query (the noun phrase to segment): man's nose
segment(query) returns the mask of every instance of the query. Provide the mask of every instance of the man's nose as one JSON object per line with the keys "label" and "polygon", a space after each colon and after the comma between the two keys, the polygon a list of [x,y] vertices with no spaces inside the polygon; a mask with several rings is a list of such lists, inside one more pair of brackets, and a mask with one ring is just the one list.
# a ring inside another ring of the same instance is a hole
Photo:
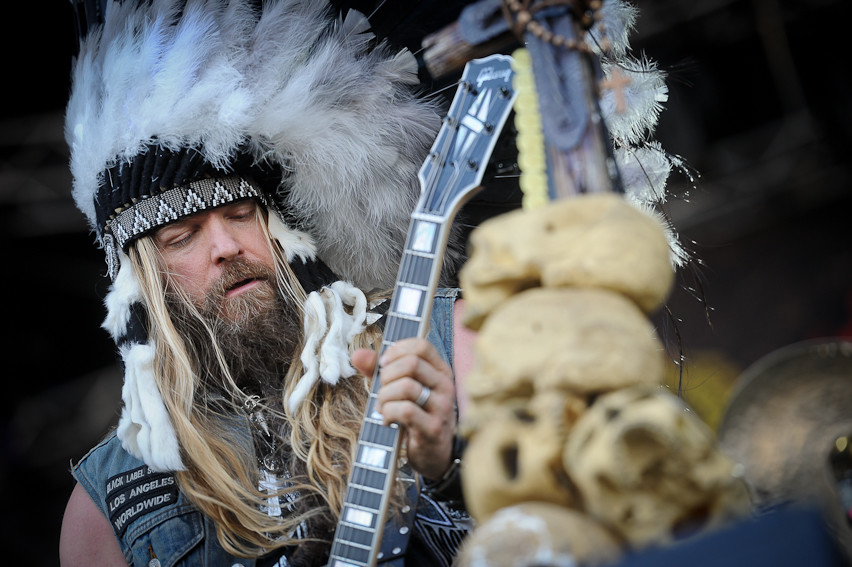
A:
{"label": "man's nose", "polygon": [[242,246],[229,226],[222,219],[212,218],[209,225],[211,248],[210,246],[211,260],[215,266],[225,262],[231,261],[242,253]]}

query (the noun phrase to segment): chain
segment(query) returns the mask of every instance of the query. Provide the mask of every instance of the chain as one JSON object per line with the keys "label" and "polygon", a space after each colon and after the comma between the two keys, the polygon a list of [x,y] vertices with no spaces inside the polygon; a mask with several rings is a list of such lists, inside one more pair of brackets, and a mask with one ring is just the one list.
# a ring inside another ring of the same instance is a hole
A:
{"label": "chain", "polygon": [[[557,47],[591,53],[592,49],[586,42],[581,39],[568,38],[560,34],[554,33],[546,28],[534,18],[535,13],[546,8],[557,6],[569,6],[573,9],[576,2],[569,0],[545,0],[538,2],[534,0],[504,0],[503,5],[504,15],[512,27],[516,35],[522,37],[527,32],[544,41]],[[610,44],[606,37],[604,22],[601,10],[603,0],[591,0],[588,4],[588,9],[583,10],[579,20],[582,29],[587,30],[596,25],[601,38],[598,43],[604,53],[609,52]]]}

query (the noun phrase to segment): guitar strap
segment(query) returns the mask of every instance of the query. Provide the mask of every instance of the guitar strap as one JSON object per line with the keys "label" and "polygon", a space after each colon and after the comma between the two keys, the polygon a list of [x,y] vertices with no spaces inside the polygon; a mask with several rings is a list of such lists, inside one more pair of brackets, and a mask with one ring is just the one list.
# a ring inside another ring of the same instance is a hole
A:
{"label": "guitar strap", "polygon": [[[394,567],[427,565],[431,567],[451,565],[461,542],[473,526],[472,520],[465,509],[460,481],[461,457],[466,444],[463,438],[456,437],[453,449],[453,464],[440,480],[432,482],[421,478],[418,483],[412,469],[406,464],[398,469],[398,476],[407,486],[407,506],[387,522],[383,534],[378,564],[384,567]],[[416,530],[423,540],[421,545],[412,550],[409,539]]]}
{"label": "guitar strap", "polygon": [[397,474],[401,481],[407,485],[406,496],[407,505],[401,510],[400,514],[393,515],[386,523],[381,542],[378,564],[384,567],[403,567],[405,563],[405,557],[414,527],[414,523],[417,507],[419,501],[420,487],[410,466],[406,464],[397,470]]}

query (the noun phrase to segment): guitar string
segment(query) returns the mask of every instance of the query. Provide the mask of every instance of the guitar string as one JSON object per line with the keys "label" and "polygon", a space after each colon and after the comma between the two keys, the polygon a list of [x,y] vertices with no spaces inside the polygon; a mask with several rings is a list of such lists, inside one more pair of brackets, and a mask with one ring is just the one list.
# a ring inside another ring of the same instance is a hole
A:
{"label": "guitar string", "polygon": [[[465,153],[455,156],[458,158],[454,165],[450,186],[454,186],[463,175],[464,168],[467,167],[470,161],[470,157],[474,152],[476,144],[479,140],[480,134],[468,128],[470,136],[474,136],[473,140],[469,145]],[[442,200],[439,207],[445,211],[449,201],[452,196],[450,191],[445,191],[442,196]],[[490,116],[492,110],[494,105],[493,104],[487,109],[486,116]],[[466,126],[460,126],[466,128]],[[480,166],[483,164],[477,164]]]}
{"label": "guitar string", "polygon": [[[451,176],[449,185],[453,186],[457,183],[458,179],[462,177],[464,169],[467,165],[474,149],[475,143],[471,143],[465,153],[455,156],[457,159],[453,163],[453,170]],[[438,205],[440,210],[445,210],[448,202],[452,195],[450,191],[446,191],[441,195],[442,199]],[[479,138],[480,134],[465,126],[461,125],[460,119],[458,126],[466,128],[469,132],[468,136],[474,136],[474,141]],[[471,86],[470,90],[465,90],[465,96],[470,96],[475,97],[480,96],[480,93],[474,93]],[[488,108],[488,114],[489,114],[494,105]]]}
{"label": "guitar string", "polygon": [[[441,166],[446,160],[455,138],[453,133],[444,136],[434,154],[434,159],[437,163],[433,164],[424,182],[424,203],[429,203],[434,197],[439,186],[440,174],[443,168]],[[402,323],[397,317],[389,316],[382,345],[382,349],[399,339],[397,335]],[[400,276],[401,281],[410,281],[417,267],[414,262],[410,262],[408,254],[411,242],[406,240],[406,248],[403,252],[403,264]],[[465,109],[466,102],[465,97],[469,96],[469,91],[464,89],[459,106]],[[456,128],[461,120],[447,116],[448,120],[452,120]],[[432,253],[434,262],[435,253],[433,240]],[[387,340],[388,335],[393,340]],[[409,234],[409,239],[413,236]]]}
{"label": "guitar string", "polygon": [[[453,146],[456,135],[452,132],[447,132],[442,138],[431,159],[435,161],[429,171],[427,177],[424,181],[424,204],[432,201],[439,187],[440,175],[443,169],[442,165],[447,159]],[[380,353],[401,338],[399,334],[403,324],[408,321],[393,315],[393,310],[388,312],[386,324],[380,349]],[[411,281],[416,274],[417,266],[411,259],[412,255],[409,254],[412,234],[409,234],[403,254],[399,281]],[[467,99],[471,95],[471,91],[466,88],[461,91],[458,108],[466,109]],[[371,398],[369,402],[372,407],[375,403],[375,397],[378,392],[379,384],[375,377],[371,389]],[[451,120],[455,130],[460,126],[461,118],[448,115],[446,120]],[[433,234],[432,251],[432,261],[436,261],[435,243]],[[398,300],[397,294],[393,294],[392,301]]]}
{"label": "guitar string", "polygon": [[[449,156],[456,136],[453,132],[447,132],[441,139],[431,159],[435,161],[429,171],[427,177],[424,181],[424,203],[428,203],[433,200],[439,187],[440,176],[443,169],[443,165]],[[408,324],[408,320],[393,315],[393,309],[388,314],[382,342],[380,352],[401,338],[406,338],[399,336],[403,324]],[[412,255],[408,253],[411,249],[410,234],[403,255],[399,280],[411,282],[417,275],[418,264],[411,259]],[[464,109],[468,103],[467,98],[471,95],[470,90],[464,88],[457,107]],[[380,384],[374,377],[369,404],[374,407],[375,400]],[[453,117],[448,115],[447,120],[450,120],[454,129],[458,128],[461,122],[461,117]],[[436,259],[433,239],[432,246],[432,262]],[[451,182],[457,175],[457,168],[451,174]],[[392,300],[398,299],[395,294]]]}

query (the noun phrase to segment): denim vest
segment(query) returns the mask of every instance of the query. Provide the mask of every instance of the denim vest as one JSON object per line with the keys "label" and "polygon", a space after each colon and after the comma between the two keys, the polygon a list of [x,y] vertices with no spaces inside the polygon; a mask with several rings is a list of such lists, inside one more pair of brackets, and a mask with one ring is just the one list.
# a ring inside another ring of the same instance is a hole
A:
{"label": "denim vest", "polygon": [[[111,523],[128,564],[138,567],[195,566],[255,567],[256,560],[231,556],[219,545],[213,521],[201,514],[180,492],[171,473],[157,473],[123,449],[112,431],[108,436],[92,449],[72,470],[74,476]],[[405,558],[405,564],[448,565],[471,520],[464,511],[448,506],[425,494],[420,495],[416,512],[417,531],[430,534],[422,537],[412,546],[418,556]],[[451,366],[453,361],[453,305],[459,290],[452,288],[443,288],[438,290],[434,301],[427,338]],[[401,565],[406,549],[393,550],[397,545],[394,538],[385,536],[382,543],[383,556],[389,564]]]}

